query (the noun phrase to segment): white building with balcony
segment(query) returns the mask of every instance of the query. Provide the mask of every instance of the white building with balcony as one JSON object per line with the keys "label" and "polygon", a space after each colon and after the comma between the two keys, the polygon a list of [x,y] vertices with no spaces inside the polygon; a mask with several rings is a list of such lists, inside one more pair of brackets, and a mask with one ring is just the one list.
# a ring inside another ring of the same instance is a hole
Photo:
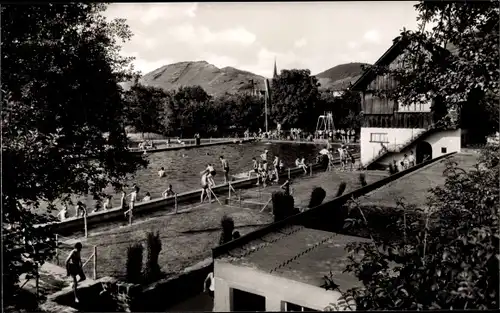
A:
{"label": "white building with balcony", "polygon": [[[405,154],[414,153],[417,163],[429,158],[435,158],[451,152],[459,152],[461,147],[461,129],[443,130],[434,127],[434,116],[431,108],[436,99],[425,103],[417,103],[406,105],[393,100],[375,95],[376,91],[395,87],[396,81],[392,77],[379,75],[369,69],[351,86],[351,90],[360,92],[362,101],[362,110],[364,114],[364,120],[361,129],[360,139],[361,151],[360,160],[365,168],[387,167],[389,163],[399,164]],[[395,67],[400,66],[401,56],[405,48],[400,41],[395,41],[392,47],[388,49],[374,65],[383,66]]]}

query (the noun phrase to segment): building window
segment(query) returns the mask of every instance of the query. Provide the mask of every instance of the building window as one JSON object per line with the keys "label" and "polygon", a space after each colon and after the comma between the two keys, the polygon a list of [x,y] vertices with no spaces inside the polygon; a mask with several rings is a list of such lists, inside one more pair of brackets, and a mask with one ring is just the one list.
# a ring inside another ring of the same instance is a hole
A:
{"label": "building window", "polygon": [[288,302],[283,302],[284,306],[283,311],[288,312],[292,312],[317,311],[317,310],[312,309]]}
{"label": "building window", "polygon": [[441,149],[441,153],[447,153],[447,148],[446,147],[442,147]]}
{"label": "building window", "polygon": [[388,134],[386,133],[371,133],[370,136],[370,142],[388,143],[389,142],[388,138]]}
{"label": "building window", "polygon": [[266,311],[266,304],[265,297],[237,289],[232,288],[232,306],[231,311]]}

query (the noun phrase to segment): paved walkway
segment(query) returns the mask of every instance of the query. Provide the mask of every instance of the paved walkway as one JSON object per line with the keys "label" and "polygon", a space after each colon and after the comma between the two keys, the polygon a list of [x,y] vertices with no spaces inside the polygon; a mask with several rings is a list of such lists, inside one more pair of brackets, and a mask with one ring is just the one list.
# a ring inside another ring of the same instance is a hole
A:
{"label": "paved walkway", "polygon": [[[432,163],[416,171],[402,177],[360,198],[362,204],[368,206],[375,206],[396,207],[396,198],[403,197],[406,203],[414,204],[421,208],[426,206],[426,199],[429,189],[444,184],[446,179],[442,172],[446,169],[447,158],[434,163]],[[457,162],[457,166],[467,170],[473,169],[474,165],[478,160],[478,154],[457,153],[448,159]]]}

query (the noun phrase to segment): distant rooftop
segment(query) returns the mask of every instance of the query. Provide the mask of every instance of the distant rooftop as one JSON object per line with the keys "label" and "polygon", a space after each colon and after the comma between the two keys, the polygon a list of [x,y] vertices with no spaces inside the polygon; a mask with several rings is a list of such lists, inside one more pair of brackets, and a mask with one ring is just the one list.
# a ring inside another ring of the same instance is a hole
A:
{"label": "distant rooftop", "polygon": [[349,236],[292,225],[267,234],[240,247],[233,249],[222,255],[218,259],[237,265],[249,267],[278,276],[321,287],[324,283],[324,276],[332,272],[335,283],[339,285],[341,290],[346,290],[361,284],[352,274],[342,273],[345,268],[347,258],[346,245],[353,242],[368,242],[368,239]]}
{"label": "distant rooftop", "polygon": [[458,153],[449,158],[445,158],[435,163],[433,163],[377,189],[359,199],[362,205],[371,206],[395,207],[397,197],[403,197],[407,203],[414,204],[421,208],[425,206],[429,189],[440,185],[444,185],[446,178],[442,173],[446,168],[446,162],[449,160],[456,162],[457,166],[467,171],[473,169],[478,160],[478,155]]}

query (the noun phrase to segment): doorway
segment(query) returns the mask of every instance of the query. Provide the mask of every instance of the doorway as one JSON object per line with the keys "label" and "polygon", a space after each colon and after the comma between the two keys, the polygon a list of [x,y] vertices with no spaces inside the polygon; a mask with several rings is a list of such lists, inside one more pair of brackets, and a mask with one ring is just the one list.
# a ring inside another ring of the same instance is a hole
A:
{"label": "doorway", "polygon": [[416,149],[416,163],[419,164],[430,159],[432,159],[432,147],[429,143],[425,141],[422,141],[417,144]]}
{"label": "doorway", "polygon": [[233,295],[232,300],[232,311],[266,311],[266,304],[265,297],[247,292],[237,289],[232,288]]}

